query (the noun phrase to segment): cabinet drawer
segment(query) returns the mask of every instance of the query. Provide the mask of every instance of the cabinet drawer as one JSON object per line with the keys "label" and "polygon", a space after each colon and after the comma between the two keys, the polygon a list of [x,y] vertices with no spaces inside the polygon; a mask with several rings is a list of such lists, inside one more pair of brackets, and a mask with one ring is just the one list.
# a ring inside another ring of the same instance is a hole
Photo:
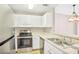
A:
{"label": "cabinet drawer", "polygon": [[57,48],[50,44],[49,45],[49,50],[53,51],[55,54],[60,54],[64,52],[61,51]]}
{"label": "cabinet drawer", "polygon": [[47,42],[45,42],[45,49],[44,47],[45,53],[52,54],[62,54],[63,52],[59,50],[59,49]]}

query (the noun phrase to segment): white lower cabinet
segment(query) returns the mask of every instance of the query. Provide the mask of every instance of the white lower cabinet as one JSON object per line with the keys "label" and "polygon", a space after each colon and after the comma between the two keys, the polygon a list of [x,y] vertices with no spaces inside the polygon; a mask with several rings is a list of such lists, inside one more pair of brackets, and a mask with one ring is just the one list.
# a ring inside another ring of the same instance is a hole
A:
{"label": "white lower cabinet", "polygon": [[49,43],[50,42],[45,41],[44,50],[44,54],[63,54],[63,52],[58,49]]}
{"label": "white lower cabinet", "polygon": [[40,39],[39,35],[33,35],[32,45],[33,49],[40,49]]}

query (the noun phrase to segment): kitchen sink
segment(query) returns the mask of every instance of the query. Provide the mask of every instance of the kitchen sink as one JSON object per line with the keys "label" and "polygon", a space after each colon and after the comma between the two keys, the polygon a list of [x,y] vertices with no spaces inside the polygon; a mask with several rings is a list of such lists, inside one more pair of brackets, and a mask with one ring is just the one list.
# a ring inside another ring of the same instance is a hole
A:
{"label": "kitchen sink", "polygon": [[72,44],[68,44],[67,42],[60,40],[62,39],[54,38],[49,38],[47,39],[58,45],[64,47],[62,48],[66,48],[70,46]]}
{"label": "kitchen sink", "polygon": [[56,38],[48,38],[48,40],[49,40],[57,45],[65,51],[67,51],[69,54],[69,52],[72,53],[78,53],[78,50],[77,50],[72,47],[73,43],[74,45],[75,43],[70,42],[72,43],[67,42],[64,40],[63,40]]}

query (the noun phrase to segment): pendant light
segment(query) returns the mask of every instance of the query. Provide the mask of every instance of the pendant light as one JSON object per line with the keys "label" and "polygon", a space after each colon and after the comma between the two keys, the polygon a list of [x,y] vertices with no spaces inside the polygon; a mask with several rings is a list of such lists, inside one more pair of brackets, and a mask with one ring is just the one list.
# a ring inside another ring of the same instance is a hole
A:
{"label": "pendant light", "polygon": [[73,12],[69,19],[70,22],[77,21],[79,21],[79,17],[77,13],[75,11],[75,7],[76,5],[75,4],[71,6],[73,6]]}

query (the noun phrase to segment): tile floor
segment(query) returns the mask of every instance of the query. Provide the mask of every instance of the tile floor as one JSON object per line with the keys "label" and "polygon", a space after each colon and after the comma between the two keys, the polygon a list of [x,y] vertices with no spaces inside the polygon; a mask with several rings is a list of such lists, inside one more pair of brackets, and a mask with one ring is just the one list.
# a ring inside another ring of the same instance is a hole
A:
{"label": "tile floor", "polygon": [[17,54],[40,54],[40,50],[32,50],[32,48],[21,48],[23,49],[18,49]]}

